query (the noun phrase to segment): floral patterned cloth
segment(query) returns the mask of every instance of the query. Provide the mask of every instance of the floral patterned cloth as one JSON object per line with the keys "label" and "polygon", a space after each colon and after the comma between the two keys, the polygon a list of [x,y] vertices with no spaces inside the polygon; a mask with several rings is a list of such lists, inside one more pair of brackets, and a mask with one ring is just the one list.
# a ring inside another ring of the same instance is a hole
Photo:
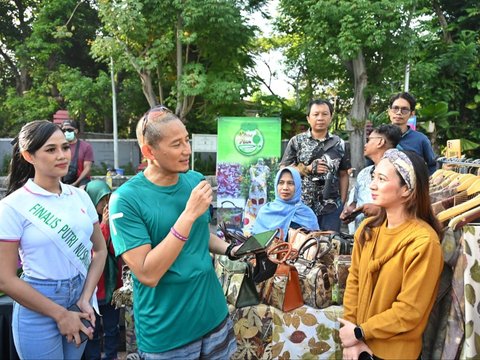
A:
{"label": "floral patterned cloth", "polygon": [[229,307],[234,324],[234,329],[237,340],[237,351],[232,359],[281,359],[285,360],[292,359],[342,359],[341,343],[339,337],[339,323],[336,318],[343,316],[343,307],[334,305],[324,309],[315,309],[306,305],[289,312],[283,312],[271,306],[260,304],[259,305],[237,309],[230,305]]}
{"label": "floral patterned cloth", "polygon": [[480,248],[479,244],[480,234],[480,225],[469,224],[461,229],[454,231],[447,229],[442,242],[445,263],[442,275],[439,293],[424,336],[424,347],[421,355],[428,359],[480,359]]}
{"label": "floral patterned cloth", "polygon": [[480,262],[480,248],[479,244],[480,234],[480,226],[470,225],[463,227],[464,237],[464,270],[463,274],[464,284],[464,296],[461,298],[464,302],[465,336],[465,342],[462,355],[461,357],[467,359],[480,359]]}

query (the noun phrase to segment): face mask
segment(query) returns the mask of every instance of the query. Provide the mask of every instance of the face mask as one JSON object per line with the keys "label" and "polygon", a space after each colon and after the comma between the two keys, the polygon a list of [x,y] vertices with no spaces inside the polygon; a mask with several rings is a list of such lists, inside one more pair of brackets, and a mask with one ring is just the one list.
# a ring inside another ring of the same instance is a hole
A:
{"label": "face mask", "polygon": [[67,131],[64,133],[67,141],[73,141],[75,138],[75,133],[72,131]]}

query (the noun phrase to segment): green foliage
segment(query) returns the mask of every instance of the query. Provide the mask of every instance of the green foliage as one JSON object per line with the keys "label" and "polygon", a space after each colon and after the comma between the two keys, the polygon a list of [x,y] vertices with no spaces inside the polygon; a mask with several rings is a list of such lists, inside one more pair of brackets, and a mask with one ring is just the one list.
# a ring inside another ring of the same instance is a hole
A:
{"label": "green foliage", "polygon": [[[145,96],[149,104],[162,102],[177,110],[178,115],[185,118],[196,102],[206,106],[220,104],[231,104],[239,101],[242,93],[248,92],[248,80],[245,76],[245,70],[253,64],[248,52],[254,33],[254,27],[246,24],[244,11],[249,7],[248,3],[220,0],[172,0],[160,2],[154,1],[120,1],[114,3],[104,0],[99,2],[99,13],[103,26],[92,47],[92,52],[96,59],[106,61],[112,56],[120,70],[130,72],[134,71],[141,78]],[[257,0],[253,6],[258,7],[262,2]],[[177,55],[181,51],[181,60]]]}
{"label": "green foliage", "polygon": [[459,115],[459,111],[448,111],[448,104],[445,102],[438,102],[425,106],[421,107],[418,111],[419,116],[422,122],[427,122],[431,121],[438,127],[444,131],[447,137],[451,138],[455,135],[451,131],[450,127],[451,121],[448,121],[450,117]]}

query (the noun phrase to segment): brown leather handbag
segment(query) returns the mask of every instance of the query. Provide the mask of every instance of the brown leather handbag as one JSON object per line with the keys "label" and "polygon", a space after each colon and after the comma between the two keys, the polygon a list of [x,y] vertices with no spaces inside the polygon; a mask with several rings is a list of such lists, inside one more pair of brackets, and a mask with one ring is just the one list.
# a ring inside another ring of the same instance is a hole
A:
{"label": "brown leather handbag", "polygon": [[286,261],[292,261],[296,258],[297,252],[290,244],[285,242],[276,244],[267,250],[268,256],[271,261],[278,264],[277,269],[273,277],[269,279],[260,285],[261,291],[261,296],[265,304],[271,305],[285,312],[296,309],[304,304],[298,273],[295,267]]}
{"label": "brown leather handbag", "polygon": [[[294,229],[290,228],[288,232],[288,241],[294,249],[298,250],[307,242],[311,239],[330,239],[336,232],[330,231],[307,231],[302,228]],[[309,247],[303,254],[303,258],[307,260],[314,260],[317,253],[317,248],[316,244]],[[322,242],[322,246],[326,243]]]}

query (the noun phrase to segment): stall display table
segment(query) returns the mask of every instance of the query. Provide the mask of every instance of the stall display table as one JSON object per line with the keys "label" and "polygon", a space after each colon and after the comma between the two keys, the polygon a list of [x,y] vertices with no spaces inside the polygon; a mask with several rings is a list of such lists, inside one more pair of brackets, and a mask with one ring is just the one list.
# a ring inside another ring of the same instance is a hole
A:
{"label": "stall display table", "polygon": [[263,304],[236,309],[229,304],[230,313],[233,320],[238,349],[233,358],[236,359],[342,359],[342,353],[341,342],[339,338],[339,332],[340,324],[336,318],[343,316],[343,306],[333,306],[323,309],[316,309],[305,305],[289,312],[283,312],[274,307]]}
{"label": "stall display table", "polygon": [[4,359],[15,360],[19,359],[14,345],[12,333],[11,328],[12,315],[13,307],[13,301],[10,297],[6,296],[1,296],[0,299],[0,359]]}

